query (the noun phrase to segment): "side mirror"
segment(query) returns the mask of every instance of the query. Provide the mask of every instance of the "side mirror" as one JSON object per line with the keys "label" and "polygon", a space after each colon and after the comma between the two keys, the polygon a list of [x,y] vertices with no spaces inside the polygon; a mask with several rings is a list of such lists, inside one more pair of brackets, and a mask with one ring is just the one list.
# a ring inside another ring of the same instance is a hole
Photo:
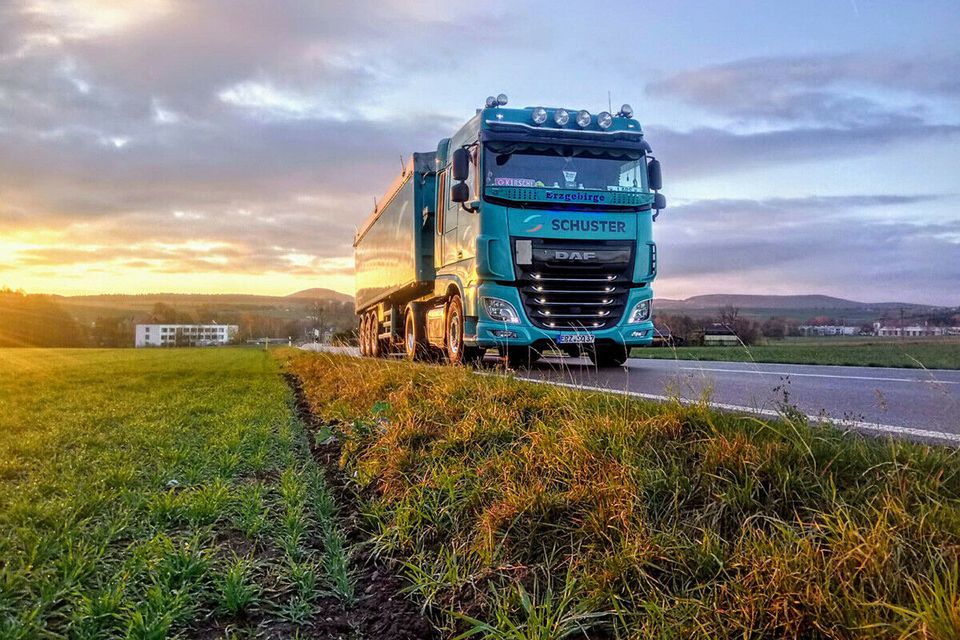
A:
{"label": "side mirror", "polygon": [[656,221],[661,211],[666,208],[666,199],[664,195],[660,193],[656,193],[654,197],[654,201],[652,207],[654,211],[652,217],[652,221]]}
{"label": "side mirror", "polygon": [[459,148],[454,151],[452,159],[452,171],[453,179],[457,181],[466,181],[469,177],[470,153],[467,149]]}
{"label": "side mirror", "polygon": [[647,164],[648,184],[649,189],[656,191],[659,191],[662,187],[662,183],[661,166],[659,160],[653,159]]}
{"label": "side mirror", "polygon": [[459,182],[451,186],[451,199],[453,202],[464,203],[469,200],[470,192],[469,186],[464,182]]}

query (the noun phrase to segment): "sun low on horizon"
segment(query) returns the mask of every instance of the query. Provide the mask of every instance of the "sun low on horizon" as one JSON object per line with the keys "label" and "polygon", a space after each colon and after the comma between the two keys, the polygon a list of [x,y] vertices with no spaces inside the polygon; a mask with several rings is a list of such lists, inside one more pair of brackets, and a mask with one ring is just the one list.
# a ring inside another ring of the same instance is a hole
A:
{"label": "sun low on horizon", "polygon": [[[677,299],[708,293],[823,294],[868,301],[893,299],[939,305],[960,305],[960,202],[955,175],[960,153],[960,56],[953,37],[960,29],[960,10],[945,1],[914,12],[890,2],[766,6],[742,1],[724,8],[686,2],[616,7],[616,18],[574,2],[550,10],[515,2],[316,2],[242,3],[176,0],[17,0],[0,5],[0,285],[33,293],[72,295],[145,292],[286,294],[316,286],[354,294],[354,235],[412,153],[433,150],[472,116],[488,94],[507,93],[515,106],[552,105],[596,111],[629,101],[663,164],[668,207],[654,228],[661,256],[656,296]],[[462,47],[449,33],[482,33],[486,47]]]}
{"label": "sun low on horizon", "polygon": [[[43,233],[33,235],[27,233],[0,239],[0,286],[32,293],[78,296],[104,294],[174,293],[179,294],[247,294],[281,296],[305,289],[321,287],[353,296],[354,282],[352,259],[329,260],[326,267],[312,268],[310,256],[289,255],[290,271],[253,271],[218,269],[229,264],[228,259],[218,254],[228,245],[207,245],[195,243],[146,247],[133,245],[128,250],[140,252],[150,250],[158,253],[158,257],[148,260],[102,259],[99,254],[111,252],[107,246],[66,247]],[[64,264],[57,264],[56,256],[66,251],[79,251],[87,254],[87,260]],[[30,256],[44,252],[51,256],[46,262],[30,259],[22,260],[22,255]],[[175,264],[180,261],[179,252],[192,252],[189,266]]]}

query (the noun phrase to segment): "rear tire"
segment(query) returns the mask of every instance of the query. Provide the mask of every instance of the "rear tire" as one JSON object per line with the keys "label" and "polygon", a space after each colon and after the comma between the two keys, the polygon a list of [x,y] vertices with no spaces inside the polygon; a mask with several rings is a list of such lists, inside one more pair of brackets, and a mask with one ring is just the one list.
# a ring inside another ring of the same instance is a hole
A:
{"label": "rear tire", "polygon": [[426,342],[425,335],[425,328],[422,319],[417,317],[417,310],[410,306],[406,311],[404,325],[404,351],[407,359],[412,361],[415,360],[419,361],[428,359],[428,350],[429,346]]}
{"label": "rear tire", "polygon": [[588,352],[588,355],[593,364],[599,368],[606,368],[622,366],[626,362],[628,355],[627,348],[623,345],[605,345],[596,347]]}
{"label": "rear tire", "polygon": [[467,347],[464,343],[464,335],[465,319],[462,301],[459,295],[455,294],[449,300],[445,316],[446,323],[445,340],[447,358],[451,364],[472,364],[483,358],[484,350],[476,347]]}
{"label": "rear tire", "polygon": [[382,357],[384,349],[379,337],[380,323],[375,311],[370,313],[368,327],[369,341],[370,345],[369,347],[371,357],[377,358]]}
{"label": "rear tire", "polygon": [[360,353],[362,357],[366,357],[369,355],[368,342],[368,332],[367,328],[368,322],[368,315],[365,314],[359,317],[358,332],[358,340]]}

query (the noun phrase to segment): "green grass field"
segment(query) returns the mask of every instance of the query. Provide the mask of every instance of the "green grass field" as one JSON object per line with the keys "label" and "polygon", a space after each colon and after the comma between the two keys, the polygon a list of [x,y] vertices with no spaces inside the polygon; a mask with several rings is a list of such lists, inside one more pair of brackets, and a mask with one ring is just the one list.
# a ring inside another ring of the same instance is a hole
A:
{"label": "green grass field", "polygon": [[337,523],[335,502],[310,454],[302,425],[292,417],[289,392],[271,355],[255,350],[0,350],[0,638],[38,638],[290,637],[313,627],[318,611],[355,599],[347,546]]}
{"label": "green grass field", "polygon": [[318,419],[329,422],[344,442],[341,460],[366,498],[366,520],[379,553],[402,558],[411,591],[430,606],[447,634],[507,640],[562,638],[960,638],[960,456],[952,449],[870,439],[825,427],[811,428],[787,406],[779,423],[719,413],[703,407],[662,404],[530,384],[502,376],[476,376],[465,369],[301,354],[287,356]]}
{"label": "green grass field", "polygon": [[802,364],[837,365],[942,369],[960,369],[960,339],[910,340],[884,339],[821,338],[817,339],[792,339],[747,347],[681,347],[674,349],[665,347],[633,349],[631,355],[638,358]]}
{"label": "green grass field", "polygon": [[[953,449],[870,439],[807,425],[785,408],[782,422],[766,422],[707,410],[547,387],[455,368],[364,360],[283,350],[272,354],[246,349],[120,350],[21,350],[0,350],[0,638],[423,638],[432,635],[418,608],[426,609],[444,637],[522,640],[565,638],[855,638],[956,638],[960,633],[960,459]],[[280,375],[286,370],[300,379],[295,396]],[[402,583],[416,606],[396,594]]]}

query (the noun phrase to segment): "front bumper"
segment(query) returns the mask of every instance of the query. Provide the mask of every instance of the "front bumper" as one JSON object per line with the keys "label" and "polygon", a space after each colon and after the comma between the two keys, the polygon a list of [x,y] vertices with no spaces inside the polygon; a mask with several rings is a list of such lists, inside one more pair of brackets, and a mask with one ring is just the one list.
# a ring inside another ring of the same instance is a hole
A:
{"label": "front bumper", "polygon": [[[563,331],[541,329],[534,326],[526,316],[517,288],[491,283],[485,283],[476,288],[476,308],[478,316],[476,322],[467,322],[465,341],[468,345],[484,348],[515,346],[532,346],[536,348],[544,348],[555,345],[560,333],[569,334],[574,332],[569,330]],[[595,345],[616,344],[630,347],[651,345],[653,340],[653,325],[652,320],[634,324],[627,324],[629,313],[637,303],[652,297],[652,291],[649,287],[630,289],[625,312],[619,323],[613,327],[588,332],[595,336]],[[496,297],[510,302],[521,316],[521,323],[509,324],[492,320],[486,316],[479,299],[484,296]]]}

